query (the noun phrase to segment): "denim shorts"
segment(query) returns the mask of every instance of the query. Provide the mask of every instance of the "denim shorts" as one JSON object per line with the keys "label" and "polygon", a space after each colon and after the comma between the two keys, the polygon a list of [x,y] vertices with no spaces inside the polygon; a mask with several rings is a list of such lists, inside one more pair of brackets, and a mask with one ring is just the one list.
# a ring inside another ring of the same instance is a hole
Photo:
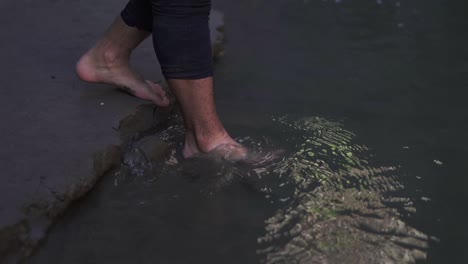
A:
{"label": "denim shorts", "polygon": [[126,24],[131,27],[135,27],[152,33],[154,49],[164,75],[166,79],[199,79],[212,76],[213,72],[212,58],[209,25],[209,17],[211,6],[211,0],[130,0],[129,2],[121,13],[121,17]]}

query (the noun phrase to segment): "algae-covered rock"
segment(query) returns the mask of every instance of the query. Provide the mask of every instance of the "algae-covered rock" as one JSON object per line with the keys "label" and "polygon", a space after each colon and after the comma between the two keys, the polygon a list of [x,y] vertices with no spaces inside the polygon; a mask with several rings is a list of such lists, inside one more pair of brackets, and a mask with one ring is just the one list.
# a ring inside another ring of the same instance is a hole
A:
{"label": "algae-covered rock", "polygon": [[118,129],[120,135],[124,139],[150,129],[150,128],[154,126],[155,118],[155,113],[156,109],[154,105],[146,104],[144,105],[140,105],[134,113],[129,115],[120,121]]}
{"label": "algae-covered rock", "polygon": [[139,148],[148,160],[152,162],[161,162],[165,160],[169,156],[170,152],[170,145],[166,142],[161,139],[158,135],[152,135],[144,138],[138,141],[135,147]]}

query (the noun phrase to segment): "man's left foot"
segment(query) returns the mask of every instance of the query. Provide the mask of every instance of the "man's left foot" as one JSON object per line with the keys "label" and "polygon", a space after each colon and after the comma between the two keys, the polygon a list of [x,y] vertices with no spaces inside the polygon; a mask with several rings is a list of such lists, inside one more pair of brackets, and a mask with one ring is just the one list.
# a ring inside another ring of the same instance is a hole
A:
{"label": "man's left foot", "polygon": [[81,57],[76,66],[76,72],[79,78],[84,81],[94,83],[102,83],[114,85],[127,92],[139,98],[151,101],[158,106],[165,107],[170,105],[170,101],[165,92],[161,86],[150,81],[142,79],[131,67],[127,58],[123,59],[119,57],[105,56],[105,51],[98,50],[99,48],[94,47]]}

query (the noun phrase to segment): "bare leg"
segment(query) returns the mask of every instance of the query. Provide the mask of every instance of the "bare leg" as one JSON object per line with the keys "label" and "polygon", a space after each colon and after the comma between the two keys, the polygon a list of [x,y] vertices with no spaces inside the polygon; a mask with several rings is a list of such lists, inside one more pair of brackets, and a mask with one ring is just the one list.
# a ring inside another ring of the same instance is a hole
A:
{"label": "bare leg", "polygon": [[208,77],[203,79],[193,80],[186,80],[172,79],[168,80],[170,86],[181,105],[186,131],[185,143],[183,151],[184,158],[191,157],[199,153],[213,152],[217,155],[220,155],[228,159],[237,160],[246,158],[247,152],[245,148],[231,138],[224,128],[217,114],[214,101],[213,88],[213,77]]}
{"label": "bare leg", "polygon": [[132,27],[126,25],[119,15],[106,33],[97,43],[97,44],[84,54],[77,63],[76,70],[78,77],[85,81],[95,83],[104,83],[114,85],[140,98],[154,102],[157,106],[168,106],[170,102],[163,89],[158,85],[149,81],[145,81],[142,77],[131,69],[129,62],[131,52],[145,39],[151,34],[149,32]]}

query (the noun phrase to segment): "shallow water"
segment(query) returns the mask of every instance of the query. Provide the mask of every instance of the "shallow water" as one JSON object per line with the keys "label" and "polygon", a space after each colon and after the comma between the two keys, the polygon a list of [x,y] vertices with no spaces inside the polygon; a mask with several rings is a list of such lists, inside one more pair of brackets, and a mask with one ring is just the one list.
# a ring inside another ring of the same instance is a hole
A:
{"label": "shallow water", "polygon": [[[268,136],[250,131],[249,136],[236,139],[253,151],[266,157],[277,148],[283,149],[279,157],[265,159],[252,164],[230,162],[207,156],[184,160],[179,157],[183,134],[180,118],[172,114],[167,124],[156,133],[138,133],[125,143],[122,165],[107,176],[100,186],[60,223],[52,233],[44,250],[35,260],[50,258],[51,252],[64,252],[54,255],[58,263],[106,263],[110,262],[125,263],[135,261],[135,256],[140,256],[139,262],[150,263],[154,260],[170,263],[226,262],[269,263],[321,263],[323,259],[331,263],[360,262],[373,263],[382,260],[403,263],[411,263],[424,257],[431,238],[404,223],[400,216],[414,213],[415,208],[410,198],[393,195],[404,187],[398,182],[398,168],[375,165],[368,148],[353,142],[354,134],[343,128],[343,124],[318,117],[277,116],[262,120],[270,132]],[[152,159],[152,151],[144,148],[159,141],[158,149],[166,148],[164,158]]]}
{"label": "shallow water", "polygon": [[[205,158],[182,161],[179,153],[182,137],[180,118],[175,114],[155,135],[144,133],[126,146],[122,166],[108,175],[87,198],[70,211],[53,229],[47,242],[30,263],[367,263],[413,263],[417,260],[432,263],[465,263],[468,259],[463,247],[468,243],[467,216],[463,201],[467,201],[465,171],[467,115],[463,89],[468,83],[468,55],[465,47],[468,42],[464,30],[468,24],[465,16],[467,7],[462,1],[363,1],[244,0],[214,2],[215,6],[226,13],[226,54],[217,67],[217,99],[219,111],[231,134],[255,151],[265,153],[284,148],[282,157],[257,164],[237,164]],[[150,161],[141,148],[155,139],[167,150],[162,162]]]}

